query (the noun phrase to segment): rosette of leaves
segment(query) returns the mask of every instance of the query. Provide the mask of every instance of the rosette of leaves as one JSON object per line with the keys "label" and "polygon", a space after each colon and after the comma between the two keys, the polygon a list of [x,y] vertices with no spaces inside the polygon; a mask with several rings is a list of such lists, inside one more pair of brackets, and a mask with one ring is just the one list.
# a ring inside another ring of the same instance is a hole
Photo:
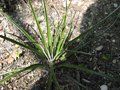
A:
{"label": "rosette of leaves", "polygon": [[[0,38],[2,38],[11,42],[19,45],[20,46],[30,50],[38,55],[42,60],[42,61],[46,63],[40,64],[34,64],[27,67],[14,70],[10,72],[7,72],[0,75],[4,75],[5,77],[4,79],[0,80],[0,83],[3,83],[13,77],[22,72],[28,71],[32,71],[36,69],[37,68],[43,68],[49,71],[47,83],[46,90],[52,90],[52,88],[51,87],[53,82],[54,82],[56,86],[55,87],[56,89],[54,90],[59,90],[63,89],[57,80],[56,75],[55,69],[59,67],[60,68],[71,68],[83,71],[89,73],[94,74],[105,77],[110,79],[114,79],[113,77],[105,74],[101,72],[96,72],[92,70],[87,69],[84,65],[79,65],[64,63],[63,60],[66,58],[64,57],[69,57],[71,54],[79,52],[78,50],[84,46],[83,39],[89,35],[89,33],[93,31],[92,27],[88,30],[72,40],[71,39],[72,31],[74,30],[72,26],[73,26],[73,16],[70,21],[70,25],[69,29],[66,29],[67,21],[67,14],[69,6],[68,4],[68,7],[66,2],[66,6],[65,13],[62,18],[62,19],[58,24],[53,34],[51,28],[51,27],[49,22],[47,9],[46,2],[47,1],[43,0],[45,16],[46,27],[47,29],[47,34],[46,32],[47,37],[45,37],[45,36],[42,29],[40,23],[39,25],[38,17],[32,5],[32,4],[31,0],[27,0],[29,1],[29,5],[31,9],[34,19],[37,25],[39,31],[39,35],[41,38],[40,42],[36,41],[36,39],[31,35],[22,27],[18,24],[17,24],[13,18],[7,14],[2,12],[1,13],[5,15],[8,20],[28,39],[28,42],[32,43],[32,45],[30,45],[21,41],[17,41],[11,38],[5,37],[7,36],[0,35]],[[79,42],[80,42],[79,46],[77,46],[71,50],[69,50],[69,47],[72,47],[74,43]],[[109,15],[98,23],[96,26],[100,23],[102,22],[110,16],[111,15]],[[59,62],[63,62],[63,63],[58,64]],[[80,45],[81,43],[81,47]]]}

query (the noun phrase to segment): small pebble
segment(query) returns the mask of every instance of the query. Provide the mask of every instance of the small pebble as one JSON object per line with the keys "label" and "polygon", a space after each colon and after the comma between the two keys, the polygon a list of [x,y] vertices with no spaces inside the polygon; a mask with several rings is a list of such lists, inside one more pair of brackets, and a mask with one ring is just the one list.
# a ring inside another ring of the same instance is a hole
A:
{"label": "small pebble", "polygon": [[115,63],[118,61],[114,60],[111,62]]}
{"label": "small pebble", "polygon": [[31,79],[30,75],[29,77],[28,75],[27,79]]}
{"label": "small pebble", "polygon": [[119,6],[117,5],[119,4],[115,3],[113,5],[115,8]]}
{"label": "small pebble", "polygon": [[112,42],[115,43],[115,39],[113,39]]}
{"label": "small pebble", "polygon": [[100,88],[102,90],[108,90],[108,86],[106,85],[101,85]]}
{"label": "small pebble", "polygon": [[[66,0],[63,0],[63,7],[66,7]],[[71,1],[67,0],[67,5],[71,4],[70,3],[70,2]]]}
{"label": "small pebble", "polygon": [[43,21],[45,17],[43,15],[40,17],[40,21]]}
{"label": "small pebble", "polygon": [[11,90],[12,90],[12,86],[10,85],[8,85],[8,88]]}
{"label": "small pebble", "polygon": [[105,12],[105,16],[106,15],[109,13]]}
{"label": "small pebble", "polygon": [[0,87],[0,90],[4,90],[4,88],[2,87]]}
{"label": "small pebble", "polygon": [[74,4],[78,3],[78,0],[74,0],[70,3]]}
{"label": "small pebble", "polygon": [[15,87],[13,87],[13,90],[17,90],[17,88]]}
{"label": "small pebble", "polygon": [[99,45],[96,49],[96,51],[101,51],[103,48],[102,44],[100,47]]}

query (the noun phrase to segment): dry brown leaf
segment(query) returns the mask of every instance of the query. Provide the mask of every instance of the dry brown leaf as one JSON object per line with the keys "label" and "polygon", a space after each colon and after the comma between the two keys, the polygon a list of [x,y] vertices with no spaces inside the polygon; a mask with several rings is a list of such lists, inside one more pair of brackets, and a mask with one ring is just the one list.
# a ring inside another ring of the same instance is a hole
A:
{"label": "dry brown leaf", "polygon": [[0,31],[4,30],[3,29],[3,27],[0,23]]}
{"label": "dry brown leaf", "polygon": [[5,58],[5,62],[8,64],[11,64],[14,60],[13,56],[12,58],[11,56],[11,54],[6,60]]}
{"label": "dry brown leaf", "polygon": [[9,56],[9,57],[5,59],[5,62],[8,64],[10,64],[14,62],[14,60],[18,59],[17,58],[17,53],[19,52],[21,55],[22,51],[19,47],[15,47],[13,51]]}

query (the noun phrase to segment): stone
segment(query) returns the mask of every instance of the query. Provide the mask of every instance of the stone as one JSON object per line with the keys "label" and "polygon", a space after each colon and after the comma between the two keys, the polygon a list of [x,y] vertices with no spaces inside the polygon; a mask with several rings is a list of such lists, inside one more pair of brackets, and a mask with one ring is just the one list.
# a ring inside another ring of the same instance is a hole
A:
{"label": "stone", "polygon": [[103,48],[102,44],[101,46],[99,46],[94,50],[98,51],[101,51]]}
{"label": "stone", "polygon": [[118,61],[114,60],[111,62],[115,63]]}
{"label": "stone", "polygon": [[101,85],[100,88],[102,90],[108,90],[108,86],[106,85]]}
{"label": "stone", "polygon": [[115,3],[113,5],[115,8],[119,6],[117,5],[119,4]]}

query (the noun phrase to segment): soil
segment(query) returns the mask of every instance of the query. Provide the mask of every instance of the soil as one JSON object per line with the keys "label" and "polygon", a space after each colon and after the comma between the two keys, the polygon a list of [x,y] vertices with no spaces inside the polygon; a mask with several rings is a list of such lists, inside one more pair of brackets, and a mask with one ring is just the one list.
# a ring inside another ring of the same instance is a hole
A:
{"label": "soil", "polygon": [[[78,49],[82,52],[80,53],[75,53],[69,57],[68,57],[66,62],[68,63],[79,64],[83,64],[88,68],[99,72],[101,71],[105,73],[106,74],[114,75],[120,78],[120,8],[115,12],[107,19],[103,22],[98,25],[95,24],[97,23],[108,15],[117,8],[120,7],[120,0],[72,0],[73,2],[71,3],[70,10],[68,13],[68,22],[73,14],[76,13],[76,14],[74,18],[74,31],[72,37],[73,38],[77,37],[80,34],[88,30],[91,26],[95,26],[94,31],[94,32],[89,33],[83,41],[83,42],[84,43],[79,46],[83,48]],[[108,88],[108,90],[120,90],[120,82],[116,81],[114,81],[92,74],[88,74],[84,72],[72,69],[58,69],[60,68],[56,69],[56,75],[60,84],[64,86],[66,88],[63,90],[86,90],[84,86],[88,88],[88,90],[103,90],[99,88],[103,85],[106,85]],[[5,40],[0,39],[0,74],[4,73],[5,71],[9,71],[20,67],[24,67],[28,66],[32,64],[41,62],[41,59],[33,53],[21,47],[11,43]],[[0,85],[0,90],[45,90],[45,83],[48,71],[38,69],[34,71],[27,74],[23,73]],[[10,0],[12,1],[6,0],[2,0],[0,1],[0,5],[3,9],[5,13],[6,12],[13,16],[19,24],[20,24],[28,30],[34,36],[38,34],[36,25],[28,4],[28,0]],[[62,15],[64,14],[65,4],[65,0],[47,0],[48,9],[50,21],[52,26],[54,21],[55,24],[56,23],[60,20]],[[6,20],[4,16],[0,13],[0,35],[7,35],[8,37],[16,39],[13,35],[17,35],[17,37],[20,37],[25,43],[26,41],[25,37],[11,24],[11,23]],[[33,0],[32,4],[34,5],[35,10],[37,13],[37,15],[40,15],[39,21],[44,31],[45,34],[46,32],[45,28],[46,29],[44,21],[45,21],[43,7],[41,0]],[[75,81],[74,80],[75,80],[81,84],[82,85],[77,85]],[[0,79],[5,78],[2,76],[0,76]],[[73,80],[72,79],[67,77],[71,77],[75,79]],[[77,44],[76,43],[74,48],[75,48]],[[35,38],[38,39],[38,37]]]}

